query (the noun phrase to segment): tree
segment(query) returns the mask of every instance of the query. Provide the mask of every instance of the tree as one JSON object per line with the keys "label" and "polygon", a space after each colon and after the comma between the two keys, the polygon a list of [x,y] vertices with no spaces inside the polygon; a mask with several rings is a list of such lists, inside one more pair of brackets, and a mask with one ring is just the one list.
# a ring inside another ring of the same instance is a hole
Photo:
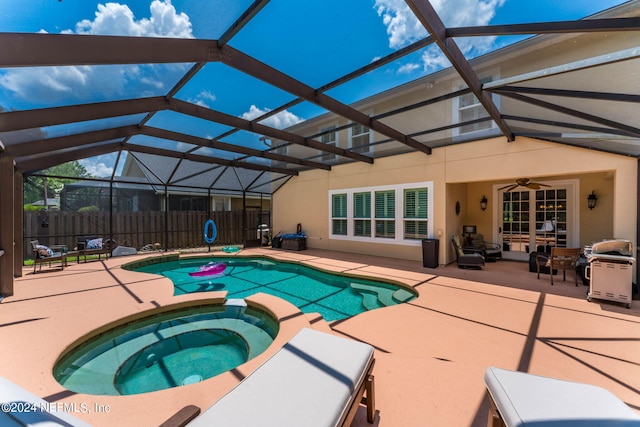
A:
{"label": "tree", "polygon": [[26,177],[24,191],[24,198],[26,205],[47,198],[52,198],[59,194],[65,184],[75,182],[87,178],[93,177],[78,161],[73,161],[52,167],[42,171],[42,175],[47,175],[47,177],[33,176]]}

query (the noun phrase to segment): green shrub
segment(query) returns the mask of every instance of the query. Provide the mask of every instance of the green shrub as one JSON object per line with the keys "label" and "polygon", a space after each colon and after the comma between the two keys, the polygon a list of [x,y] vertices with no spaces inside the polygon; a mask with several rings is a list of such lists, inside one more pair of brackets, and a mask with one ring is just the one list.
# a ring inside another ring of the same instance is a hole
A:
{"label": "green shrub", "polygon": [[79,209],[78,208],[78,212],[98,212],[99,210],[100,209],[96,206],[92,205],[90,206],[86,206]]}

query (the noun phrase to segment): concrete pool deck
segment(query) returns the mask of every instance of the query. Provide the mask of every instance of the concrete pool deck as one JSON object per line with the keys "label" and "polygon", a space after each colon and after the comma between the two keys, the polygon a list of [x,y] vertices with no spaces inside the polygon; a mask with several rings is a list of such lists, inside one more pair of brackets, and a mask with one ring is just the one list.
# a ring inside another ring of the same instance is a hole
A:
{"label": "concrete pool deck", "polygon": [[[86,333],[125,316],[177,302],[224,296],[220,293],[193,294],[173,297],[173,284],[166,278],[121,269],[122,264],[156,254],[131,256],[71,265],[62,271],[45,267],[37,275],[25,266],[24,276],[16,280],[15,295],[0,302],[0,375],[96,426],[157,426],[187,404],[206,409],[305,325],[368,343],[376,347],[376,426],[486,426],[488,404],[482,379],[486,367],[493,366],[597,385],[608,389],[636,411],[640,413],[640,301],[633,301],[631,309],[603,301],[586,302],[586,286],[574,286],[571,272],[566,283],[558,279],[552,288],[546,274],[538,280],[525,263],[498,261],[480,271],[460,270],[455,265],[428,270],[416,262],[316,250],[291,252],[260,248],[241,250],[240,255],[266,255],[290,261],[297,261],[328,270],[392,279],[416,288],[420,297],[409,303],[375,310],[344,320],[328,323],[313,315],[302,315],[295,307],[280,299],[262,294],[253,297],[254,303],[268,308],[282,320],[281,331],[272,347],[252,361],[232,371],[196,384],[147,394],[128,396],[88,396],[67,391],[54,380],[50,370],[61,352]],[[364,407],[360,409],[353,426],[367,426]]]}

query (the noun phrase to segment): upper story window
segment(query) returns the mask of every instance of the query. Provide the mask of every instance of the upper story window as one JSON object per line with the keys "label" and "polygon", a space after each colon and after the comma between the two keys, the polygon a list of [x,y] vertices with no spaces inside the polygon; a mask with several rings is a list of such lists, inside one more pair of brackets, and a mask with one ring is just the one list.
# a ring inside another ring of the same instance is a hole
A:
{"label": "upper story window", "polygon": [[[453,135],[463,135],[494,128],[496,125],[489,117],[489,115],[476,96],[471,92],[453,99],[453,118],[455,123],[463,123],[479,119],[488,119],[478,122],[464,125],[453,129]],[[482,84],[495,80],[493,76],[481,80]]]}
{"label": "upper story window", "polygon": [[351,146],[353,152],[362,153],[368,153],[371,149],[370,145],[371,141],[371,133],[369,127],[360,124],[356,124],[350,128],[351,136]]}
{"label": "upper story window", "polygon": [[[337,126],[331,126],[324,128],[320,129],[320,133],[322,133],[320,140],[323,144],[327,144],[333,146],[337,146],[338,139],[337,138],[337,132],[334,130]],[[336,154],[324,152],[319,160],[324,161],[330,161],[336,159]]]}

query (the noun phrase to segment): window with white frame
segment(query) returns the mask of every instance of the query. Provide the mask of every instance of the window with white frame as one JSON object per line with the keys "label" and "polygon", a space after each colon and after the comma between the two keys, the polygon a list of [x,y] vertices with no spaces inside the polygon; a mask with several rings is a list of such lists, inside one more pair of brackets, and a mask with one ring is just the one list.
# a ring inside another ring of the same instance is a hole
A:
{"label": "window with white frame", "polygon": [[365,237],[371,237],[371,192],[359,192],[353,194],[353,214],[354,236]]}
{"label": "window with white frame", "polygon": [[[497,125],[489,118],[489,115],[476,96],[471,91],[454,99],[453,103],[454,115],[454,120],[458,123],[463,123],[480,119],[487,119],[478,122],[466,124],[462,126],[453,129],[454,135],[461,135],[491,129]],[[488,77],[481,80],[482,83],[486,83],[495,79],[492,77]]]}
{"label": "window with white frame", "polygon": [[366,126],[359,124],[355,124],[351,128],[351,143],[352,151],[358,153],[368,153],[370,150],[371,136],[370,129]]}
{"label": "window with white frame", "polygon": [[375,236],[382,238],[395,238],[395,217],[396,213],[395,208],[395,190],[389,190],[385,191],[375,191]]}
{"label": "window with white frame", "polygon": [[329,191],[330,214],[330,238],[363,242],[384,243],[390,243],[415,246],[420,244],[420,240],[433,234],[433,226],[430,220],[433,214],[433,182],[420,182],[394,185],[336,190]]}
{"label": "window with white frame", "polygon": [[[319,130],[321,134],[320,141],[324,144],[333,146],[337,146],[337,132],[334,130],[337,126],[331,126]],[[319,160],[324,161],[330,161],[336,159],[336,154],[324,152]]]}
{"label": "window with white frame", "polygon": [[422,239],[427,237],[428,203],[428,193],[427,188],[417,188],[413,189],[404,189],[404,239]]}
{"label": "window with white frame", "polygon": [[332,235],[347,235],[347,193],[341,194],[332,194],[332,213],[331,215],[332,219]]}

